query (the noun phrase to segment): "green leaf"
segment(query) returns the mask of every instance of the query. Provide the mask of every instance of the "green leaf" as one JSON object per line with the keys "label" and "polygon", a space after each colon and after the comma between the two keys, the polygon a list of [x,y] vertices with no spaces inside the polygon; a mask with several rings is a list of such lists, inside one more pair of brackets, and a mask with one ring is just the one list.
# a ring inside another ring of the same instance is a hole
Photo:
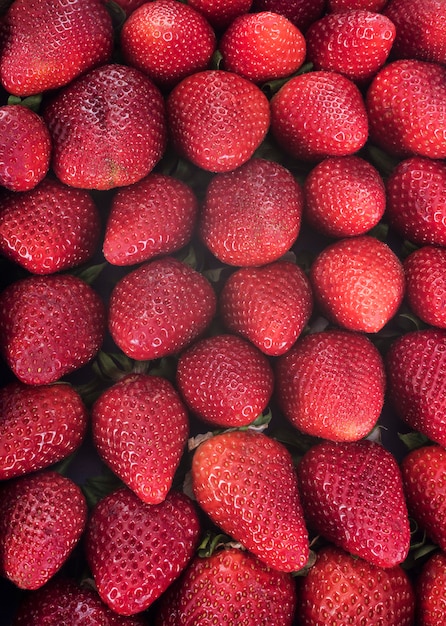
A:
{"label": "green leaf", "polygon": [[412,431],[408,433],[398,433],[398,438],[402,441],[409,451],[411,451],[432,443],[429,438],[424,435],[416,431]]}
{"label": "green leaf", "polygon": [[37,113],[39,111],[42,100],[42,94],[38,94],[29,96],[23,99],[17,96],[9,95],[7,102],[8,105],[20,105],[25,107]]}
{"label": "green leaf", "polygon": [[107,262],[98,264],[92,265],[85,267],[85,266],[78,268],[73,269],[70,273],[76,276],[88,284],[91,285],[96,281],[102,272],[107,266]]}

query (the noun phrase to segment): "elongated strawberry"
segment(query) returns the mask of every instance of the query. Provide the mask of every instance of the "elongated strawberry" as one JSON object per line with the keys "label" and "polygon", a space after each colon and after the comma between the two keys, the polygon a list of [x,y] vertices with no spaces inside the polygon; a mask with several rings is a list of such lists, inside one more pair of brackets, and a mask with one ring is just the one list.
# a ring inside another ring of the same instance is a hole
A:
{"label": "elongated strawberry", "polygon": [[249,550],[269,566],[280,571],[289,572],[301,569],[307,562],[309,554],[308,535],[303,519],[296,476],[291,456],[285,446],[262,433],[236,430],[216,435],[200,444],[194,454],[192,465],[192,485],[197,502],[215,524]]}
{"label": "elongated strawberry", "polygon": [[49,469],[42,472],[25,476],[3,484],[1,488],[0,513],[0,572],[20,588],[31,590],[40,588],[58,571],[68,558],[80,538],[86,524],[87,508],[85,499],[80,489],[73,481]]}
{"label": "elongated strawberry", "polygon": [[435,626],[442,623],[446,620],[446,556],[443,552],[438,551],[425,563],[417,580],[416,594],[417,608],[417,617],[419,626]]}
{"label": "elongated strawberry", "polygon": [[425,245],[415,250],[404,259],[404,267],[406,282],[405,297],[410,308],[421,320],[430,325],[446,329],[446,309],[444,305],[446,301],[446,249],[440,246]]}
{"label": "elongated strawberry", "polygon": [[193,555],[200,532],[199,520],[193,502],[182,493],[171,492],[162,503],[155,505],[144,504],[130,489],[122,488],[103,498],[96,506],[91,515],[87,528],[85,543],[86,554],[100,597],[112,610],[121,615],[131,615],[145,610],[158,598],[181,573]]}
{"label": "elongated strawberry", "polygon": [[86,407],[76,390],[69,383],[32,387],[13,381],[0,389],[0,481],[29,473],[49,466],[63,459],[80,446],[86,432],[88,415]]}
{"label": "elongated strawberry", "polygon": [[251,7],[253,0],[187,0],[187,4],[194,8],[205,16],[206,18],[216,29],[221,30],[228,26],[236,17],[249,11]]}
{"label": "elongated strawberry", "polygon": [[284,16],[303,32],[307,30],[309,26],[321,16],[325,7],[325,0],[253,0],[252,11],[271,11],[280,14]]}
{"label": "elongated strawberry", "polygon": [[109,304],[109,328],[115,342],[127,356],[139,360],[146,360],[159,358],[177,353],[199,336],[211,322],[216,309],[216,295],[211,285],[204,276],[184,263],[167,256],[149,262],[131,271],[115,284]]}
{"label": "elongated strawberry", "polygon": [[410,528],[400,469],[393,455],[380,444],[365,440],[353,442],[321,442],[309,449],[302,458],[297,468],[302,505],[309,527],[343,549],[377,566],[387,568],[402,563],[408,554],[410,539]]}

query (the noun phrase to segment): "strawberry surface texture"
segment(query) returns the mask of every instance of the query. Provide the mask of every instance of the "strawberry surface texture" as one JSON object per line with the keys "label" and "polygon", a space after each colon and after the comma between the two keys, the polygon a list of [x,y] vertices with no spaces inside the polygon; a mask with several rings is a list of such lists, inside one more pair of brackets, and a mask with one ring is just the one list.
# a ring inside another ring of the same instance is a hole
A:
{"label": "strawberry surface texture", "polygon": [[0,626],[442,626],[446,615],[446,0],[0,0]]}

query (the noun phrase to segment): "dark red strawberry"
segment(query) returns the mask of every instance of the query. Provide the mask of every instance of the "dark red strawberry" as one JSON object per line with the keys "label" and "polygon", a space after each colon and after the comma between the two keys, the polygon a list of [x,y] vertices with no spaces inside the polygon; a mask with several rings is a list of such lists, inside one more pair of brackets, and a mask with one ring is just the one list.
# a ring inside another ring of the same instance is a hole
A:
{"label": "dark red strawberry", "polygon": [[56,274],[49,276],[32,276],[14,282],[0,293],[0,350],[9,366],[18,379],[26,384],[39,385],[51,383],[87,364],[96,354],[101,346],[105,330],[105,314],[104,305],[96,291],[81,279],[71,275]]}
{"label": "dark red strawberry", "polygon": [[213,623],[228,626],[269,626],[273,625],[292,626],[296,603],[295,583],[289,574],[271,569],[247,551],[232,547],[218,550],[208,557],[195,557],[178,582],[171,587],[162,599],[155,621],[155,626],[193,626],[197,624]]}
{"label": "dark red strawberry", "polygon": [[103,65],[90,71],[61,90],[44,110],[44,118],[50,131],[53,145],[52,167],[57,177],[63,182],[75,187],[105,190],[134,183],[146,176],[155,166],[163,155],[166,143],[165,106],[163,98],[159,90],[149,78],[135,68],[116,63]]}
{"label": "dark red strawberry", "polygon": [[[119,8],[123,10],[126,16],[128,16],[143,4],[147,2],[147,0],[114,0],[114,2]],[[107,4],[107,0],[103,0],[104,4],[108,5]]]}
{"label": "dark red strawberry", "polygon": [[303,519],[296,475],[291,455],[284,445],[262,433],[248,430],[228,431],[214,436],[201,443],[194,453],[192,464],[192,483],[195,496],[199,504],[215,524],[272,568],[280,571],[289,572],[300,570],[307,562],[309,555],[308,535]]}
{"label": "dark red strawberry", "polygon": [[127,356],[139,360],[150,360],[177,353],[184,348],[202,333],[210,323],[216,311],[216,295],[211,285],[204,276],[186,264],[172,257],[167,256],[149,262],[131,271],[115,284],[109,304],[109,328],[115,342]]}
{"label": "dark red strawberry", "polygon": [[222,320],[228,329],[245,337],[267,355],[277,356],[288,351],[302,332],[312,313],[313,299],[309,281],[302,269],[291,261],[280,260],[257,268],[241,268],[232,273],[223,285],[220,295],[219,310]]}
{"label": "dark red strawberry", "polygon": [[327,10],[331,12],[348,10],[355,9],[365,9],[371,11],[381,12],[385,6],[388,0],[326,0],[327,4]]}
{"label": "dark red strawberry", "polygon": [[378,350],[370,340],[362,334],[334,329],[310,334],[299,339],[289,351],[277,360],[275,371],[277,400],[284,413],[294,426],[301,431],[314,436],[335,441],[356,441],[368,435],[379,419],[384,403],[385,379],[384,363]]}
{"label": "dark red strawberry", "polygon": [[443,552],[438,551],[425,563],[417,580],[416,591],[417,615],[417,622],[418,626],[436,626],[446,621],[446,556]]}
{"label": "dark red strawberry", "polygon": [[155,505],[144,504],[131,490],[123,488],[103,498],[95,507],[88,523],[85,541],[86,555],[98,592],[102,599],[112,610],[121,615],[131,615],[144,611],[164,592],[181,573],[193,555],[199,538],[200,526],[196,510],[191,500],[182,493],[171,492],[162,503]]}
{"label": "dark red strawberry", "polygon": [[36,94],[65,85],[78,76],[96,66],[107,62],[111,55],[113,46],[113,34],[111,17],[101,0],[23,0],[14,0],[6,16],[7,34],[0,62],[0,80],[6,90],[14,95],[21,96]]}
{"label": "dark red strawberry", "polygon": [[101,232],[101,223],[98,209],[93,199],[87,190],[72,188],[51,177],[47,177],[32,189],[22,193],[12,192],[0,194],[0,251],[3,255],[34,274],[50,274],[78,266],[89,260],[95,253]]}
{"label": "dark red strawberry", "polygon": [[380,444],[366,440],[352,442],[336,442],[322,441],[311,448],[304,454],[297,468],[301,498],[306,521],[311,529],[345,550],[379,567],[389,568],[403,562],[407,556],[410,542],[410,528],[400,469],[394,456]]}
{"label": "dark red strawberry", "polygon": [[208,21],[216,28],[221,30],[228,26],[237,16],[247,13],[250,10],[253,0],[187,0],[187,4],[194,8],[205,16]]}
{"label": "dark red strawberry", "polygon": [[80,446],[86,432],[88,415],[86,407],[77,391],[68,383],[34,387],[15,382],[11,382],[0,389],[0,481],[45,468],[65,458]]}
{"label": "dark red strawberry", "polygon": [[151,504],[158,504],[164,500],[172,485],[173,478],[185,447],[189,431],[189,425],[187,411],[176,390],[168,380],[157,376],[145,374],[129,374],[103,392],[93,405],[92,412],[92,427],[94,442],[100,455],[118,477],[132,489],[142,501]]}
{"label": "dark red strawberry", "polygon": [[66,561],[80,538],[86,524],[87,508],[85,499],[79,487],[71,480],[53,471],[46,470],[39,473],[23,477],[4,483],[0,489],[0,572],[20,588],[32,590],[42,587],[61,567]]}
{"label": "dark red strawberry", "polygon": [[202,169],[213,172],[227,172],[243,165],[253,154],[263,141],[269,128],[270,120],[269,100],[257,85],[234,73],[221,70],[206,70],[187,77],[177,84],[167,98],[167,111],[168,125],[173,145],[177,152]]}
{"label": "dark red strawberry", "polygon": [[277,260],[289,250],[296,240],[300,230],[303,207],[303,190],[289,169],[276,162],[258,158],[253,158],[235,171],[216,174],[208,185],[199,219],[199,232],[202,239],[213,255],[226,264],[241,266],[258,266]]}
{"label": "dark red strawberry", "polygon": [[148,260],[156,256],[169,254],[180,249],[191,239],[198,215],[198,200],[192,188],[182,181],[171,176],[155,173],[151,173],[139,182],[117,190],[111,201],[111,206],[106,225],[103,246],[103,253],[108,262],[117,265],[132,265]]}
{"label": "dark red strawberry", "polygon": [[406,281],[405,297],[410,308],[421,320],[430,325],[446,329],[446,251],[445,247],[426,245],[413,251],[404,261],[404,266]]}
{"label": "dark red strawberry", "polygon": [[312,22],[318,19],[323,13],[325,6],[325,0],[253,0],[252,11],[271,11],[283,15],[288,19],[298,28],[304,33]]}
{"label": "dark red strawberry", "polygon": [[357,86],[348,78],[336,72],[311,71],[292,78],[285,83],[273,97],[271,101],[271,131],[280,147],[298,159],[316,161],[328,156],[343,156],[352,154],[363,148],[368,136],[368,119],[362,95]]}

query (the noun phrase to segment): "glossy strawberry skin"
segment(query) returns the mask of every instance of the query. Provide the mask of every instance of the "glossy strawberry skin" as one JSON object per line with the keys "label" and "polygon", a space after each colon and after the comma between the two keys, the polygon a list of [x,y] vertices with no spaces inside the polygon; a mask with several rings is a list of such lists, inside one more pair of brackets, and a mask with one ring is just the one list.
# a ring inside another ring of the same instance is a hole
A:
{"label": "glossy strawberry skin", "polygon": [[325,0],[254,0],[252,6],[252,11],[271,11],[284,16],[294,24],[303,33],[307,30],[309,26],[321,16],[325,7]]}
{"label": "glossy strawberry skin", "polygon": [[171,492],[162,503],[155,505],[144,504],[132,491],[125,488],[114,492],[101,500],[92,512],[87,528],[85,542],[87,559],[101,598],[112,610],[121,615],[132,615],[145,610],[158,598],[181,573],[193,555],[200,534],[200,524],[194,505],[188,497],[181,493]]}
{"label": "glossy strawberry skin", "polygon": [[61,567],[65,563],[78,541],[85,527],[87,515],[87,507],[85,499],[79,487],[71,480],[49,470],[45,470],[40,473],[35,473],[4,483],[1,490],[0,519],[0,569],[5,576],[21,589],[33,590],[42,587]]}
{"label": "glossy strawberry skin", "polygon": [[192,463],[192,485],[197,502],[214,523],[269,566],[280,571],[290,572],[299,570],[306,564],[309,556],[308,535],[303,519],[296,476],[290,454],[283,445],[260,432],[237,430],[216,435],[205,441],[196,449]]}
{"label": "glossy strawberry skin", "polygon": [[86,433],[88,418],[87,408],[76,390],[69,384],[58,384],[33,387],[14,381],[0,388],[0,480],[5,480],[47,467],[65,458],[80,446]]}
{"label": "glossy strawberry skin", "polygon": [[146,263],[131,271],[116,283],[110,298],[109,311],[109,328],[115,342],[126,355],[137,360],[149,360],[175,354],[182,350],[201,334],[211,322],[216,310],[216,295],[211,285],[204,276],[184,263],[167,256]]}
{"label": "glossy strawberry skin", "polygon": [[331,542],[349,552],[379,567],[389,568],[402,563],[407,556],[410,542],[410,528],[400,469],[393,455],[380,444],[365,440],[353,442],[335,442],[323,441],[310,448],[301,459],[297,468],[302,505],[308,526]]}
{"label": "glossy strawberry skin", "polygon": [[187,4],[203,14],[213,27],[220,31],[224,29],[238,16],[246,13],[250,10],[253,0],[187,0]]}
{"label": "glossy strawberry skin", "polygon": [[423,566],[422,570],[417,580],[416,596],[417,602],[417,617],[419,626],[435,626],[446,620],[446,556],[443,552],[439,551],[432,555]]}
{"label": "glossy strawberry skin", "polygon": [[[9,28],[0,63],[0,80],[7,91],[17,96],[26,96],[57,88],[67,84],[83,73],[96,66],[108,61],[111,55],[113,44],[113,35],[111,18],[101,0],[77,0],[67,3],[61,0],[19,0],[13,3],[6,16],[6,22]],[[48,63],[47,57],[51,57],[52,62]]]}
{"label": "glossy strawberry skin", "polygon": [[92,70],[63,88],[45,108],[43,115],[50,132],[53,144],[52,167],[57,177],[66,184],[79,188],[106,190],[135,183],[151,172],[164,153],[166,145],[166,129],[164,100],[157,86],[141,72],[135,68],[116,63],[103,65]]}
{"label": "glossy strawberry skin", "polygon": [[175,389],[168,380],[157,376],[144,374],[129,374],[103,392],[93,405],[92,412],[92,429],[94,442],[98,451],[103,459],[115,473],[143,501],[149,504],[158,504],[164,500],[172,485],[173,478],[184,450],[189,430],[188,414],[184,405]]}
{"label": "glossy strawberry skin", "polygon": [[446,250],[440,246],[425,245],[415,250],[407,256],[403,263],[406,280],[405,294],[407,303],[413,312],[425,323],[433,326],[446,329],[446,311],[444,305],[446,301]]}
{"label": "glossy strawberry skin", "polygon": [[51,177],[47,177],[31,190],[21,193],[11,192],[0,195],[0,250],[3,255],[33,274],[45,275],[76,267],[91,259],[96,250],[101,232],[101,222],[98,208],[87,190],[72,188]]}

